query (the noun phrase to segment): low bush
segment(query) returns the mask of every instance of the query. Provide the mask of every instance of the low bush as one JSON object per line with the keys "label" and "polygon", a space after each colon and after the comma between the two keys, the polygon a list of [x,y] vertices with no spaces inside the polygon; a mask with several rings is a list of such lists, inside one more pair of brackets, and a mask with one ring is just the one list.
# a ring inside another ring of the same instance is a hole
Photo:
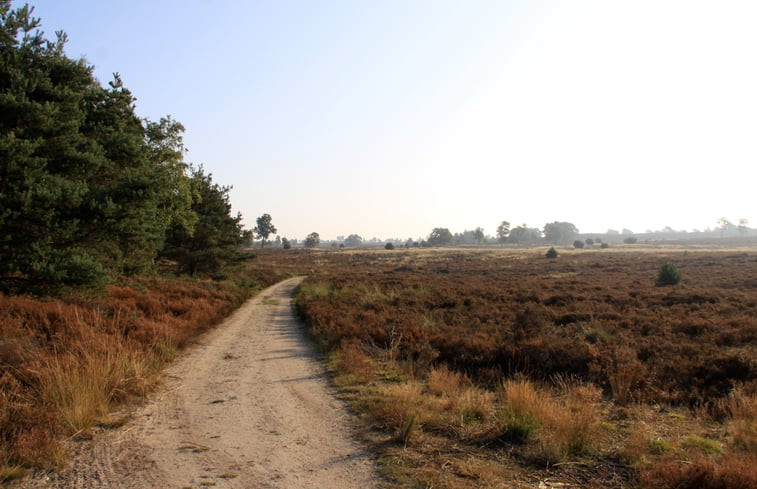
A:
{"label": "low bush", "polygon": [[671,263],[666,262],[659,269],[656,281],[656,285],[659,286],[675,285],[681,282],[681,274],[677,267]]}

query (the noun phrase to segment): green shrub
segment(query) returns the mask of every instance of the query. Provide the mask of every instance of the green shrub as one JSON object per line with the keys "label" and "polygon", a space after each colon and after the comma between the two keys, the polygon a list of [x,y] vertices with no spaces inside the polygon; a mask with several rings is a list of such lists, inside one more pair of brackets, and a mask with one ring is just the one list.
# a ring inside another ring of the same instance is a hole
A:
{"label": "green shrub", "polygon": [[547,252],[545,256],[548,258],[549,258],[553,259],[558,257],[558,253],[556,249],[553,247],[551,247]]}
{"label": "green shrub", "polygon": [[607,242],[603,242],[600,247],[603,249],[609,248],[609,244]]}
{"label": "green shrub", "polygon": [[394,244],[390,242],[387,242],[384,248],[387,250],[394,250],[395,248]]}
{"label": "green shrub", "polygon": [[573,244],[574,246],[574,248],[579,249],[584,248],[585,243],[581,240],[575,240]]}
{"label": "green shrub", "polygon": [[678,284],[681,280],[681,274],[679,270],[673,264],[666,262],[660,268],[656,281],[656,286],[674,285]]}
{"label": "green shrub", "polygon": [[639,240],[635,237],[631,236],[624,239],[623,242],[626,244],[636,244],[638,241]]}

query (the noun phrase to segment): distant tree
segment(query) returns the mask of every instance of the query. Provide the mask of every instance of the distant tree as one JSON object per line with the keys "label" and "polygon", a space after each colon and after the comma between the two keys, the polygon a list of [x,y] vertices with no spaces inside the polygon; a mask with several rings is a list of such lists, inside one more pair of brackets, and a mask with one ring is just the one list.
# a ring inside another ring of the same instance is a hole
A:
{"label": "distant tree", "polygon": [[507,221],[502,221],[497,228],[496,233],[498,240],[498,242],[503,243],[507,241],[510,230],[510,223]]}
{"label": "distant tree", "polygon": [[395,248],[394,244],[391,242],[387,242],[384,248],[387,250],[394,250]]}
{"label": "distant tree", "polygon": [[277,234],[274,241],[274,245],[277,247],[280,247],[282,243],[281,237],[278,235]]}
{"label": "distant tree", "polygon": [[541,230],[534,228],[529,228],[526,223],[511,229],[508,238],[508,242],[519,244],[528,244],[537,242],[541,240],[542,236]]}
{"label": "distant tree", "polygon": [[358,247],[362,245],[363,243],[363,238],[360,236],[356,234],[350,234],[345,240],[344,242],[345,246],[352,247]]}
{"label": "distant tree", "polygon": [[473,232],[474,238],[477,244],[481,245],[485,237],[484,231],[481,227],[477,227]]}
{"label": "distant tree", "polygon": [[304,246],[310,248],[317,247],[320,243],[320,237],[318,233],[316,232],[311,232],[306,238],[304,242]]}
{"label": "distant tree", "polygon": [[630,237],[627,237],[622,241],[626,244],[635,244],[639,241],[638,240],[637,238],[633,236],[628,236]]}
{"label": "distant tree", "polygon": [[720,233],[721,238],[723,237],[724,233],[725,233],[733,227],[733,224],[725,217],[721,217],[717,222]]}
{"label": "distant tree", "polygon": [[594,239],[590,238],[587,238],[586,241],[586,245],[592,246],[595,242]]}
{"label": "distant tree", "polygon": [[747,232],[748,228],[748,220],[745,218],[743,218],[739,220],[738,229],[739,234],[743,236]]}
{"label": "distant tree", "polygon": [[602,242],[600,246],[600,248],[604,249],[609,248],[609,243],[605,242]]}
{"label": "distant tree", "polygon": [[452,233],[446,228],[434,228],[428,238],[427,241],[428,246],[441,246],[446,245],[452,242],[453,238]]}
{"label": "distant tree", "polygon": [[566,244],[571,242],[578,232],[578,230],[573,223],[565,222],[556,222],[545,224],[543,231],[546,240],[555,244]]}
{"label": "distant tree", "polygon": [[291,244],[289,240],[285,237],[281,239],[282,244],[282,248],[286,250],[291,249]]}
{"label": "distant tree", "polygon": [[261,239],[261,247],[264,247],[270,235],[276,233],[277,231],[276,227],[272,223],[272,219],[270,215],[266,213],[256,219],[256,226],[254,229],[256,236]]}
{"label": "distant tree", "polygon": [[580,240],[575,240],[573,243],[574,248],[579,249],[580,249],[584,248],[585,244],[584,241]]}
{"label": "distant tree", "polygon": [[253,247],[254,241],[253,234],[252,230],[243,230],[242,235],[242,243],[244,247],[249,248]]}

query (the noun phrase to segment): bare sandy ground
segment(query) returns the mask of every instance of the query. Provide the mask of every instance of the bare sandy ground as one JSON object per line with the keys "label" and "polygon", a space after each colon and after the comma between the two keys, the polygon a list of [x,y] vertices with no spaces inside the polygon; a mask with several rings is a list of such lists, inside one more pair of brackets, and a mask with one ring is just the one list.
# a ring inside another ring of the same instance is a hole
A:
{"label": "bare sandy ground", "polygon": [[302,336],[301,327],[290,308],[290,297],[300,279],[290,279],[269,288],[245,304],[223,323],[201,339],[198,345],[168,369],[166,385],[149,403],[135,412],[132,419],[124,428],[96,436],[92,442],[82,443],[68,468],[57,474],[38,475],[22,483],[21,487],[96,488],[293,488],[366,489],[377,486],[372,463],[364,449],[351,438],[354,420],[328,386],[323,369],[316,361],[312,348]]}

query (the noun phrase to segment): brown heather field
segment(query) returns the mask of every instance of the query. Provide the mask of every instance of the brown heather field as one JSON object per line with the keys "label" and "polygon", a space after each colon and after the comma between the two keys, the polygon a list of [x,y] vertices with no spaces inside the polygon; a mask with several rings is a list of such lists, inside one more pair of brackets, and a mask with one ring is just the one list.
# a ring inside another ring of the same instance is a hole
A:
{"label": "brown heather field", "polygon": [[161,368],[196,336],[227,315],[255,290],[276,282],[285,277],[268,269],[256,268],[241,275],[228,277],[223,280],[197,280],[177,278],[135,278],[123,281],[87,298],[80,295],[50,299],[42,299],[29,296],[0,296],[0,482],[21,477],[27,468],[58,468],[66,461],[65,440],[90,437],[94,427],[117,427],[127,420],[112,413],[126,402],[140,400],[158,381]]}
{"label": "brown heather field", "polygon": [[[26,468],[59,466],[65,462],[65,439],[88,438],[95,427],[118,426],[127,420],[112,413],[125,401],[141,399],[158,381],[160,369],[197,335],[226,315],[256,288],[292,275],[308,275],[295,301],[314,339],[321,345],[343,396],[372,429],[366,434],[390,487],[478,488],[482,487],[757,488],[757,252],[742,249],[723,251],[621,248],[560,251],[558,260],[545,259],[546,249],[345,251],[327,250],[264,250],[244,265],[243,274],[224,281],[144,278],[118,283],[99,296],[46,299],[0,296],[0,480],[16,477]],[[683,276],[681,285],[655,288],[657,270],[665,260],[677,265]]]}
{"label": "brown heather field", "polygon": [[[478,487],[757,488],[757,252],[745,250],[619,249],[563,250],[556,260],[544,258],[545,249],[515,250],[444,250],[303,252],[267,257],[281,267],[310,268],[310,276],[302,285],[295,302],[313,335],[324,348],[343,394],[376,431],[372,439],[383,473],[394,487],[472,488]],[[676,286],[655,287],[656,274],[664,261],[675,264],[684,279]]]}

